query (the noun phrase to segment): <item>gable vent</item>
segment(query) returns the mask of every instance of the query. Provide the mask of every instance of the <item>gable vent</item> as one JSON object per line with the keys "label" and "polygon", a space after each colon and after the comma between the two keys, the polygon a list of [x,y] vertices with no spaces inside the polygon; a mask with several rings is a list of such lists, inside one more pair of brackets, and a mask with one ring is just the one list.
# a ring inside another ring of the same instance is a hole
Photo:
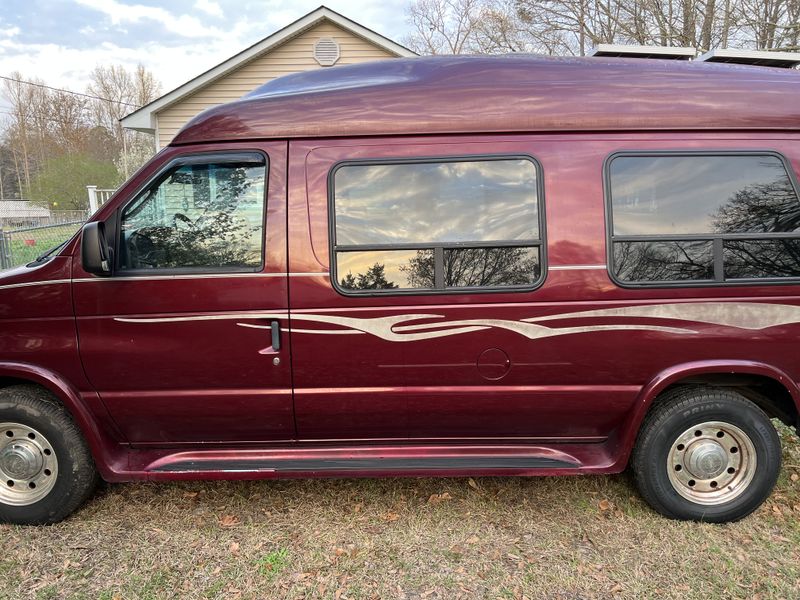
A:
{"label": "gable vent", "polygon": [[332,38],[322,38],[317,41],[314,46],[314,59],[322,66],[332,66],[337,62],[340,57],[340,48],[338,43]]}

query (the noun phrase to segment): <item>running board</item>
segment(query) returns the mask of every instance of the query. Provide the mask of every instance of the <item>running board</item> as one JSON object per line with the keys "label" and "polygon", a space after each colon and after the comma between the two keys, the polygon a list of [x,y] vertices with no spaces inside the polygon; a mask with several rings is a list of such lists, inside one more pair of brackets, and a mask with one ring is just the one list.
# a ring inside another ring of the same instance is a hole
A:
{"label": "running board", "polygon": [[581,465],[576,462],[550,458],[523,456],[451,456],[453,457],[409,458],[332,458],[276,459],[181,460],[161,465],[151,470],[157,472],[193,472],[197,471],[242,472],[305,473],[328,472],[391,472],[414,471],[484,470],[577,468]]}
{"label": "running board", "polygon": [[385,476],[436,477],[462,476],[557,475],[585,472],[607,472],[616,467],[605,440],[599,443],[529,444],[510,443],[496,444],[382,444],[373,446],[289,444],[281,447],[243,448],[166,449],[131,450],[128,468],[113,478],[118,481],[144,478],[154,480],[187,479],[243,479],[321,477],[381,477]]}

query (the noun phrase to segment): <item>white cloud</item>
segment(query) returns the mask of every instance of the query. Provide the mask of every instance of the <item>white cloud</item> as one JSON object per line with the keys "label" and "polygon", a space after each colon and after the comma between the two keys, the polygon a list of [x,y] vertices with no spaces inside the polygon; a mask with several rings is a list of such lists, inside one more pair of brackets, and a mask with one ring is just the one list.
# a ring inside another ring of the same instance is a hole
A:
{"label": "white cloud", "polygon": [[78,4],[101,12],[115,25],[120,25],[126,23],[139,23],[143,21],[154,21],[160,23],[169,31],[184,37],[222,37],[225,33],[216,27],[206,27],[197,17],[189,15],[174,15],[165,9],[137,4],[126,4],[113,0],[75,0]]}
{"label": "white cloud", "polygon": [[15,37],[19,35],[21,31],[19,27],[14,26],[6,28],[0,28],[0,36],[10,38]]}
{"label": "white cloud", "polygon": [[[76,4],[99,11],[101,18],[93,15],[79,29],[84,38],[80,46],[69,41],[54,43],[27,42],[25,34],[30,32],[11,26],[8,21],[0,22],[0,75],[19,70],[27,78],[39,78],[54,86],[83,92],[89,81],[89,74],[97,65],[120,64],[132,69],[140,62],[161,81],[165,93],[234,55],[319,6],[322,0],[196,0],[194,15],[177,15],[163,8],[137,4],[143,0],[71,0]],[[325,4],[364,25],[397,40],[401,38],[404,0],[327,0]],[[227,23],[221,23],[206,10],[199,8],[201,4],[208,8],[213,5],[224,10],[228,17]],[[172,33],[169,40],[164,40],[164,31],[153,26],[154,34],[143,40],[141,31],[159,22]],[[99,37],[111,27],[115,36],[111,42],[97,40],[88,48],[85,41]],[[136,34],[123,33],[127,27]]]}
{"label": "white cloud", "polygon": [[194,8],[207,14],[211,16],[222,18],[224,15],[223,11],[220,5],[216,2],[212,0],[197,0],[194,5]]}
{"label": "white cloud", "polygon": [[[9,40],[0,40],[0,74],[18,71],[28,78],[37,77],[52,85],[82,92],[89,81],[89,74],[97,65],[120,64],[130,69],[141,63],[162,82],[163,91],[168,91],[228,58],[245,47],[240,43],[219,41],[189,44],[172,47],[157,42],[141,44],[131,48],[107,42],[88,48],[68,48],[55,44],[22,44]],[[176,65],[186,65],[186,68],[176,68]]]}

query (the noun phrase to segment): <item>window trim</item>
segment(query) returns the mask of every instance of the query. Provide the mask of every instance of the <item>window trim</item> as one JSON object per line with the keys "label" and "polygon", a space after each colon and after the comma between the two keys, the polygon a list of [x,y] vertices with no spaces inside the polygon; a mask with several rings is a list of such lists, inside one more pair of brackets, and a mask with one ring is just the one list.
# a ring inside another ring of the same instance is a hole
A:
{"label": "window trim", "polygon": [[[540,161],[530,154],[520,153],[502,154],[450,155],[414,157],[394,157],[367,159],[344,159],[337,162],[330,168],[327,179],[329,272],[332,286],[340,295],[348,297],[361,297],[417,295],[470,294],[489,294],[531,292],[541,287],[547,278],[547,263],[546,206],[544,194],[544,171]],[[369,166],[469,162],[496,161],[502,160],[526,160],[534,166],[536,177],[538,239],[528,238],[524,240],[499,240],[487,242],[409,243],[393,244],[336,245],[335,176],[339,169],[349,166]],[[421,289],[409,288],[378,290],[347,290],[341,287],[337,270],[336,252],[341,252],[393,250],[433,250],[436,262],[435,273],[443,260],[443,253],[436,249],[483,248],[511,247],[539,248],[539,275],[531,285],[468,287],[454,287],[439,289]]]}
{"label": "window trim", "polygon": [[[127,200],[114,211],[115,230],[114,235],[114,263],[112,277],[155,277],[162,276],[168,278],[175,275],[187,275],[257,273],[266,267],[267,243],[266,235],[270,173],[270,159],[267,153],[258,149],[240,150],[205,152],[187,154],[174,157],[163,165],[130,195]],[[221,164],[253,161],[256,156],[263,160],[265,170],[264,185],[260,263],[256,266],[250,267],[188,267],[153,269],[123,269],[120,264],[122,239],[122,217],[125,210],[138,199],[140,195],[153,186],[159,185],[174,168],[188,165],[207,164]]]}
{"label": "window trim", "polygon": [[[755,286],[772,285],[797,285],[800,281],[800,277],[738,278],[724,279],[724,242],[732,240],[753,240],[800,239],[800,232],[705,234],[616,235],[613,228],[613,203],[610,166],[614,159],[622,157],[658,157],[671,156],[684,157],[769,156],[777,158],[782,162],[792,187],[800,203],[800,186],[792,164],[784,154],[773,149],[737,150],[720,149],[716,150],[677,149],[673,150],[626,150],[613,152],[605,158],[603,165],[604,206],[605,211],[607,275],[617,287],[632,289],[680,287],[678,288]],[[715,279],[667,281],[622,281],[616,275],[614,269],[614,242],[690,242],[692,241],[706,241],[712,243],[712,257]]]}

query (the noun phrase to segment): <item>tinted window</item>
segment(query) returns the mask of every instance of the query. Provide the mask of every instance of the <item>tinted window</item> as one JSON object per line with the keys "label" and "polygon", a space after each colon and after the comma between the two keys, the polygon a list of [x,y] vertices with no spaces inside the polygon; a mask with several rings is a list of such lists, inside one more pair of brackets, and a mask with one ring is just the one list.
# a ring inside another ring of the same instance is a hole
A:
{"label": "tinted window", "polygon": [[535,166],[529,159],[504,160],[437,162],[371,165],[346,165],[337,169],[334,180],[336,215],[336,243],[343,245],[520,240],[538,237],[537,175]]}
{"label": "tinted window", "polygon": [[610,162],[608,174],[612,224],[612,271],[619,280],[629,282],[721,282],[740,279],[800,277],[800,262],[794,233],[800,240],[800,202],[792,179],[783,160],[779,156],[768,154],[673,155],[620,155]]}
{"label": "tinted window", "polygon": [[261,265],[262,257],[266,167],[261,157],[253,157],[262,164],[253,162],[185,165],[172,170],[155,185],[145,191],[124,209],[122,216],[120,268],[125,269],[225,268],[254,269]]}
{"label": "tinted window", "polygon": [[725,277],[732,279],[800,277],[800,239],[790,239],[770,240],[763,239],[759,240],[725,240],[724,248]]}
{"label": "tinted window", "polygon": [[444,287],[477,287],[530,286],[534,284],[541,274],[538,248],[524,247],[505,247],[501,248],[444,249]]}
{"label": "tinted window", "polygon": [[461,288],[496,288],[534,285],[541,276],[538,171],[534,161],[523,158],[424,161],[372,164],[351,164],[338,167],[333,177],[334,253],[337,282],[344,290],[438,290]]}
{"label": "tinted window", "polygon": [[800,226],[800,206],[782,160],[776,156],[624,156],[616,158],[611,162],[610,172],[612,191],[614,235],[679,235],[715,233],[796,231]]}
{"label": "tinted window", "polygon": [[433,287],[433,250],[382,250],[380,251],[362,251],[342,252],[338,254],[338,273],[341,287],[350,290],[400,289],[423,288]]}
{"label": "tinted window", "polygon": [[641,242],[619,242],[614,244],[614,263],[617,277],[626,281],[661,281],[714,280],[713,245],[710,241],[645,241]]}

